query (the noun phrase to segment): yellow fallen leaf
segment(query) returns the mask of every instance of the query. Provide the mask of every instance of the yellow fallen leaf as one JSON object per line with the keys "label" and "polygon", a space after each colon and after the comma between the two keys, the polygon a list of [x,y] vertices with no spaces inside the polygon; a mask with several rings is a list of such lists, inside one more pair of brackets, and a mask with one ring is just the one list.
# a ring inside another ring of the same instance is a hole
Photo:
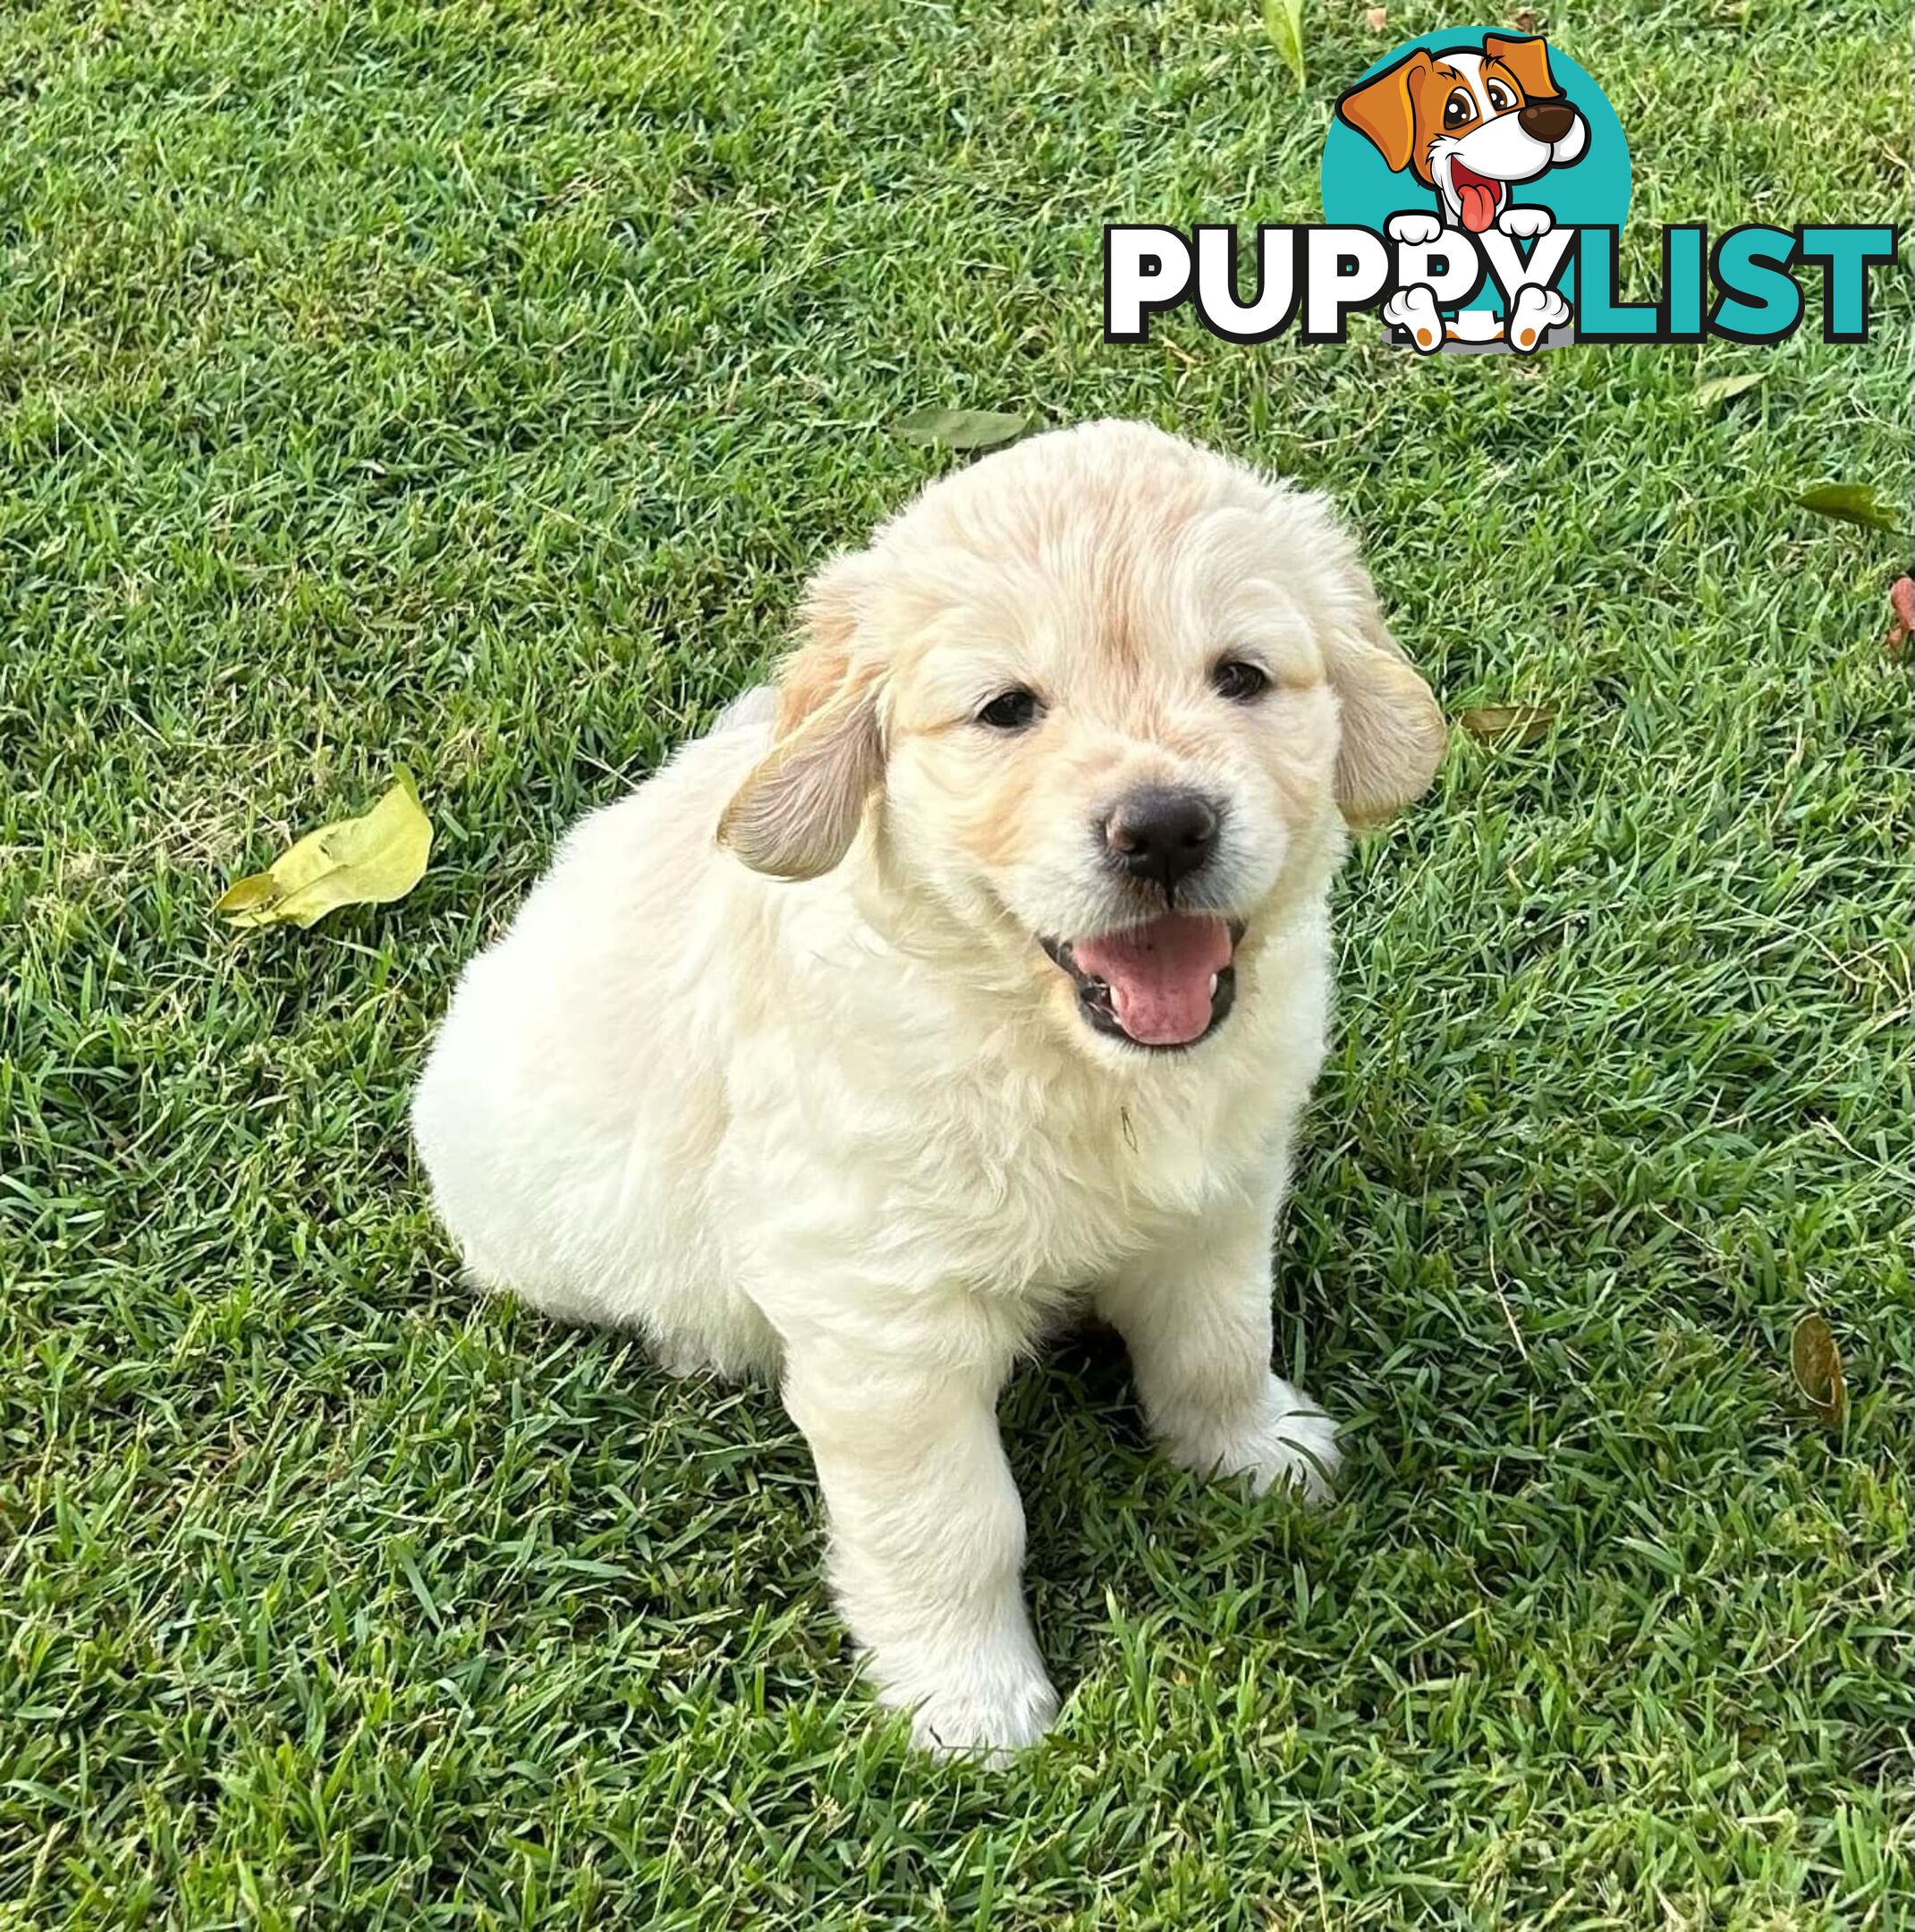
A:
{"label": "yellow fallen leaf", "polygon": [[1710,409],[1749,393],[1767,381],[1768,370],[1757,370],[1715,377],[1699,383],[1693,394],[1694,405],[1699,410]]}
{"label": "yellow fallen leaf", "polygon": [[1546,734],[1557,715],[1554,707],[1522,705],[1479,707],[1462,711],[1459,721],[1469,734],[1487,742],[1508,741],[1521,745],[1530,744]]}
{"label": "yellow fallen leaf", "polygon": [[401,767],[393,785],[364,816],[329,825],[301,838],[266,871],[236,881],[216,903],[214,912],[245,928],[290,922],[306,928],[331,911],[348,904],[392,902],[410,892],[424,874],[433,835],[410,772]]}
{"label": "yellow fallen leaf", "polygon": [[1831,1427],[1840,1426],[1845,1409],[1845,1385],[1839,1350],[1826,1321],[1818,1313],[1803,1316],[1796,1324],[1792,1337],[1792,1364],[1797,1384],[1823,1422]]}

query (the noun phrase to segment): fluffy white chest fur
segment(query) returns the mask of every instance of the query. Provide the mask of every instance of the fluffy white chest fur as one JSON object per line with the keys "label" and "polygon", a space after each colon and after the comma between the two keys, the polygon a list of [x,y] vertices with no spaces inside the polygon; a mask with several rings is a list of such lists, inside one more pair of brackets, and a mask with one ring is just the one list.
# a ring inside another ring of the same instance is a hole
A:
{"label": "fluffy white chest fur", "polygon": [[1388,809],[1425,784],[1442,739],[1426,689],[1384,634],[1351,552],[1319,505],[1136,425],[1103,425],[1038,440],[945,482],[813,588],[809,638],[773,692],[753,693],[637,792],[579,826],[503,939],[468,968],[420,1084],[413,1120],[436,1204],[475,1280],[562,1317],[636,1327],[674,1369],[774,1374],[817,1459],[831,1519],[833,1581],[877,1688],[934,1748],[994,1750],[1030,1741],[1055,1710],[1019,1597],[1022,1525],[992,1413],[1007,1368],[1065,1298],[1086,1295],[1124,1334],[1152,1428],[1183,1463],[1324,1494],[1335,1461],[1331,1425],[1270,1370],[1269,1249],[1295,1122],[1321,1060],[1328,1010],[1326,894],[1356,792]]}
{"label": "fluffy white chest fur", "polygon": [[579,826],[504,939],[470,964],[419,1088],[414,1121],[438,1205],[476,1279],[560,1315],[640,1328],[674,1366],[775,1372],[778,1312],[826,1269],[836,1294],[900,1320],[932,1303],[942,1318],[991,1325],[1015,1348],[1059,1296],[1088,1288],[1131,1253],[1191,1226],[1281,1160],[1290,1120],[1307,1096],[1323,1051],[1328,938],[1319,895],[1258,956],[1284,993],[1247,1009],[1225,1068],[1141,1066],[1127,1080],[1087,1062],[869,923],[838,872],[813,885],[771,881],[741,867],[712,839],[718,813],[771,742],[769,722],[724,724],[637,792]]}

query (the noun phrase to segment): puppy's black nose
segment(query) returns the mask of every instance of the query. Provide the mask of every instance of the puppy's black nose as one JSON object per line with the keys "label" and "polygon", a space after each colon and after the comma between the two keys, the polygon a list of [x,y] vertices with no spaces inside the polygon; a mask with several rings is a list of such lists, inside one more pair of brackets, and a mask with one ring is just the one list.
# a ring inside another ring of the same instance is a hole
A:
{"label": "puppy's black nose", "polygon": [[1545,100],[1527,104],[1520,109],[1517,117],[1521,129],[1538,140],[1552,145],[1566,137],[1575,123],[1575,110],[1562,100]]}
{"label": "puppy's black nose", "polygon": [[1103,826],[1105,842],[1114,860],[1131,877],[1156,881],[1168,890],[1207,862],[1216,848],[1221,817],[1216,805],[1196,792],[1165,787],[1143,787],[1125,796],[1109,816]]}

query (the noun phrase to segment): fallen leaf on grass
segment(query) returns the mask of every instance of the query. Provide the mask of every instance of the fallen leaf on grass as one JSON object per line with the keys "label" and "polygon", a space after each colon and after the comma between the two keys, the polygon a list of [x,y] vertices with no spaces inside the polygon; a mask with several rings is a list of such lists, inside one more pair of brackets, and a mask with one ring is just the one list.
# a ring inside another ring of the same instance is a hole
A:
{"label": "fallen leaf on grass", "polygon": [[1280,55],[1294,74],[1299,92],[1303,91],[1307,82],[1301,0],[1264,0],[1264,20],[1267,30]]}
{"label": "fallen leaf on grass", "polygon": [[1558,714],[1553,707],[1513,705],[1474,708],[1461,712],[1459,722],[1466,732],[1480,741],[1526,745],[1544,737]]}
{"label": "fallen leaf on grass", "polygon": [[1891,657],[1899,659],[1908,657],[1910,639],[1915,635],[1915,577],[1902,575],[1895,580],[1888,591],[1893,620],[1884,646]]}
{"label": "fallen leaf on grass", "polygon": [[330,911],[348,904],[392,902],[411,892],[425,871],[433,834],[410,772],[401,767],[392,786],[365,815],[324,826],[299,840],[264,872],[238,880],[217,900],[213,911],[244,928],[291,922],[305,928]]}
{"label": "fallen leaf on grass", "polygon": [[1904,531],[1908,521],[1902,513],[1883,505],[1869,485],[1829,481],[1800,493],[1795,500],[1801,506],[1825,516],[1865,527],[1895,532]]}
{"label": "fallen leaf on grass", "polygon": [[1701,410],[1707,410],[1724,403],[1756,388],[1767,380],[1767,371],[1754,371],[1711,377],[1699,384],[1694,393],[1695,405]]}
{"label": "fallen leaf on grass", "polygon": [[1533,35],[1538,30],[1538,15],[1532,8],[1521,7],[1516,10],[1513,16],[1513,24],[1518,32]]}
{"label": "fallen leaf on grass", "polygon": [[907,441],[924,446],[941,445],[962,451],[989,449],[1015,440],[1031,426],[1023,415],[977,410],[931,408],[912,412],[897,421],[896,432]]}
{"label": "fallen leaf on grass", "polygon": [[1840,1353],[1827,1323],[1820,1315],[1812,1313],[1801,1318],[1793,1329],[1791,1346],[1792,1364],[1797,1385],[1824,1423],[1831,1427],[1839,1426],[1845,1410],[1845,1386]]}
{"label": "fallen leaf on grass", "polygon": [[1365,16],[1365,23],[1368,30],[1373,34],[1381,34],[1386,30],[1388,24],[1387,10],[1380,6],[1368,8]]}

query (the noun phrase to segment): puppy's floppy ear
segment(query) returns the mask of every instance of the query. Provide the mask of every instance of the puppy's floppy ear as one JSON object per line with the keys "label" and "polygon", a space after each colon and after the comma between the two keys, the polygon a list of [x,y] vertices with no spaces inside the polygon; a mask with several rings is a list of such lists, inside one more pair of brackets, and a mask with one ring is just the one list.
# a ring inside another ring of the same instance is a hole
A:
{"label": "puppy's floppy ear", "polygon": [[1492,34],[1486,37],[1483,51],[1486,61],[1497,61],[1516,77],[1526,102],[1562,97],[1563,91],[1555,80],[1549,64],[1546,41],[1541,38],[1509,38]]}
{"label": "puppy's floppy ear", "polygon": [[1351,551],[1345,560],[1348,621],[1334,624],[1324,648],[1328,677],[1339,700],[1342,733],[1334,783],[1339,809],[1352,828],[1381,824],[1426,792],[1444,755],[1447,735],[1441,711],[1429,687],[1385,625],[1368,579]]}
{"label": "puppy's floppy ear", "polygon": [[809,584],[800,615],[806,640],[786,658],[779,674],[777,711],[773,748],[749,774],[721,816],[717,840],[752,869],[788,881],[812,878],[827,872],[842,860],[861,824],[866,803],[882,776],[883,755],[877,709],[882,665],[857,655],[858,601],[869,566],[865,556],[850,556],[826,566]]}
{"label": "puppy's floppy ear", "polygon": [[1412,159],[1414,141],[1414,112],[1411,84],[1433,65],[1428,51],[1419,48],[1404,60],[1343,95],[1336,103],[1336,114],[1376,146],[1392,172],[1402,171]]}

